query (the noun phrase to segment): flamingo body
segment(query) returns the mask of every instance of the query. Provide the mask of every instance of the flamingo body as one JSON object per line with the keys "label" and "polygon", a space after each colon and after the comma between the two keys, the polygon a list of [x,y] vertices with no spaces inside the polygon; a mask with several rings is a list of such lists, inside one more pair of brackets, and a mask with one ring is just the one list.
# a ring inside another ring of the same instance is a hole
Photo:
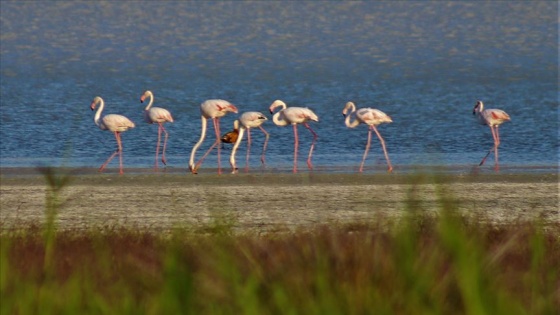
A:
{"label": "flamingo body", "polygon": [[318,116],[310,109],[301,107],[288,107],[282,100],[276,100],[270,105],[269,109],[271,114],[274,113],[274,110],[279,107],[281,108],[278,112],[273,115],[273,122],[278,126],[283,126],[292,125],[294,134],[294,161],[293,172],[297,174],[297,160],[299,141],[297,129],[297,124],[302,124],[313,134],[313,139],[308,156],[307,163],[309,169],[313,169],[311,159],[314,147],[317,137],[317,135],[309,125],[308,122],[313,121],[318,122],[319,120]]}
{"label": "flamingo body", "polygon": [[230,163],[232,167],[232,173],[236,173],[237,169],[235,161],[235,157],[236,151],[241,141],[242,141],[245,130],[247,130],[247,136],[248,140],[247,144],[246,165],[246,171],[248,171],[249,160],[251,141],[251,128],[259,128],[265,135],[265,141],[263,145],[263,149],[261,155],[261,162],[264,166],[265,162],[265,153],[269,136],[268,131],[267,133],[261,125],[268,120],[266,116],[259,112],[253,111],[242,113],[239,119],[234,122],[234,126],[239,127],[237,138],[230,157]]}
{"label": "flamingo body", "polygon": [[489,151],[479,164],[479,167],[483,165],[486,159],[493,151],[495,159],[495,171],[499,171],[498,152],[498,148],[500,144],[500,140],[498,128],[500,125],[511,120],[510,116],[504,111],[499,109],[484,109],[484,105],[482,101],[477,101],[473,109],[473,115],[475,115],[478,120],[480,124],[489,126],[491,130],[494,142],[494,145]]}
{"label": "flamingo body", "polygon": [[104,108],[104,101],[100,96],[96,96],[89,107],[93,112],[98,104],[99,106],[94,118],[95,124],[102,130],[108,130],[114,133],[117,143],[117,149],[106,161],[100,168],[99,172],[103,171],[108,163],[113,159],[115,155],[119,154],[119,173],[124,175],[122,160],[122,143],[120,133],[135,127],[135,124],[125,116],[116,114],[109,114],[102,117],[100,116]]}
{"label": "flamingo body", "polygon": [[[235,113],[239,112],[236,106],[225,100],[217,99],[205,100],[200,106],[201,118],[201,135],[199,141],[194,146],[191,152],[189,163],[189,169],[193,174],[197,174],[198,169],[207,155],[211,152],[212,149],[220,143],[220,130],[219,119],[230,112]],[[212,146],[209,148],[199,161],[195,165],[195,155],[197,150],[205,139],[207,126],[207,119],[212,119],[215,131],[216,139]],[[220,153],[220,146],[218,146],[218,174],[221,174]]]}
{"label": "flamingo body", "polygon": [[[383,123],[391,123],[392,121],[391,117],[378,109],[368,108],[363,108],[356,110],[356,105],[352,102],[347,102],[342,112],[345,117],[345,125],[350,128],[354,128],[361,124],[369,125],[368,138],[366,146],[360,167],[359,172],[363,172],[363,168],[371,143],[372,130],[374,131],[380,140],[388,166],[388,172],[391,172],[393,168],[392,166],[386,149],[385,142],[381,135],[378,131],[376,126],[377,126]],[[347,114],[349,110],[351,114]]]}
{"label": "flamingo body", "polygon": [[162,131],[165,135],[164,138],[164,142],[162,152],[162,163],[166,166],[166,160],[165,153],[168,136],[168,133],[162,124],[168,122],[173,123],[174,121],[172,116],[170,112],[164,108],[156,107],[152,107],[154,99],[153,93],[149,90],[144,92],[140,99],[140,102],[143,103],[147,97],[150,100],[143,113],[144,119],[145,122],[151,124],[158,123],[158,138],[156,147],[155,164],[154,168],[157,170],[158,168],[158,158]]}

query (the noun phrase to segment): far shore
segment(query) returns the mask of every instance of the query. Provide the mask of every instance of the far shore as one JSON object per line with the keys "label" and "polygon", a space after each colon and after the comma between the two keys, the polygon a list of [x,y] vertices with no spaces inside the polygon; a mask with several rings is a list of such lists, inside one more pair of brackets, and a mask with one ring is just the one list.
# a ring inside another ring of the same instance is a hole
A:
{"label": "far shore", "polygon": [[236,232],[263,232],[286,231],[324,224],[340,224],[358,222],[370,222],[379,218],[397,218],[410,209],[413,200],[415,210],[437,214],[442,196],[454,198],[457,202],[457,210],[468,216],[488,220],[497,224],[525,220],[538,220],[546,224],[560,224],[558,170],[554,168],[543,172],[519,173],[506,169],[498,174],[485,168],[475,172],[396,172],[389,174],[378,169],[363,173],[306,171],[296,174],[272,171],[229,174],[226,169],[223,175],[217,175],[215,170],[203,170],[197,175],[187,174],[185,169],[169,169],[156,173],[149,169],[128,169],[121,177],[114,168],[103,174],[98,174],[96,169],[71,169],[1,168],[0,173],[0,228],[3,232],[44,222],[48,189],[67,175],[69,179],[60,191],[59,199],[62,203],[57,221],[59,227],[65,229],[89,229],[95,227],[123,226],[154,231],[168,231],[177,227],[202,227],[219,222],[230,225]]}

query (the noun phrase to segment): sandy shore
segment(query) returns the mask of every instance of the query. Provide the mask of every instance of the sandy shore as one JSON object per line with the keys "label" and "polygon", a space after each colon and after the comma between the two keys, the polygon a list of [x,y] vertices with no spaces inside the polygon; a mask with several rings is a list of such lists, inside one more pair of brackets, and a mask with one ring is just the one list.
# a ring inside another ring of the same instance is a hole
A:
{"label": "sandy shore", "polygon": [[[59,227],[69,229],[84,229],[102,226],[127,226],[140,229],[167,230],[176,227],[204,228],[215,223],[231,225],[236,231],[282,231],[322,224],[372,221],[379,216],[394,217],[402,215],[410,204],[411,196],[417,200],[415,208],[433,213],[439,209],[440,192],[444,191],[458,201],[458,209],[468,215],[484,217],[496,223],[539,218],[546,223],[560,223],[558,174],[496,174],[492,173],[468,175],[368,174],[332,174],[318,173],[286,174],[225,174],[220,176],[212,174],[187,175],[182,172],[124,174],[95,174],[91,171],[58,169],[54,180],[60,179],[62,174],[70,172],[70,181],[60,190],[59,199],[62,203],[58,216]],[[2,230],[44,222],[47,195],[49,187],[45,176],[29,171],[3,170],[0,183],[0,218]]]}

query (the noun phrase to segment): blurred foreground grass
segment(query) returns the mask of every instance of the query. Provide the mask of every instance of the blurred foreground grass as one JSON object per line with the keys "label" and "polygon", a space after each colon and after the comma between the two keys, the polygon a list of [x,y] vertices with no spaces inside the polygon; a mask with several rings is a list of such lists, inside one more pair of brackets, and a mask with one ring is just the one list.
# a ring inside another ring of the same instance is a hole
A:
{"label": "blurred foreground grass", "polygon": [[560,304],[560,223],[544,225],[536,221],[494,225],[484,218],[463,217],[456,211],[458,203],[442,184],[438,185],[439,209],[427,209],[412,187],[408,194],[406,215],[398,219],[376,217],[367,222],[316,226],[291,232],[264,235],[233,233],[230,225],[217,217],[214,224],[194,229],[177,229],[170,237],[124,227],[111,227],[87,231],[57,230],[54,221],[63,201],[58,196],[68,181],[46,169],[44,174],[48,184],[44,225],[27,227],[0,234],[0,314],[179,314],[183,313],[212,314],[557,314]]}

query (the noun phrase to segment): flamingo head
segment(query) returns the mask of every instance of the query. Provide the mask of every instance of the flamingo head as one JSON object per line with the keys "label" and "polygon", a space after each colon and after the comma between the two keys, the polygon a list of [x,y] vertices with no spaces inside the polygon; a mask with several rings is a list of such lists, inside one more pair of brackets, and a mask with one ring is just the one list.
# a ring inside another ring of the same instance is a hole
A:
{"label": "flamingo head", "polygon": [[220,108],[220,111],[231,112],[235,113],[236,115],[238,112],[238,110],[236,106],[232,104],[229,104]]}
{"label": "flamingo head", "polygon": [[286,108],[286,104],[282,101],[280,100],[276,100],[270,105],[269,110],[271,114],[273,114],[275,109],[275,108],[279,107],[283,107],[281,108],[284,109]]}
{"label": "flamingo head", "polygon": [[152,95],[152,92],[148,90],[147,92],[146,90],[142,96],[141,95],[140,102],[143,103],[147,97]]}
{"label": "flamingo head", "polygon": [[97,96],[96,96],[92,102],[90,106],[90,108],[92,111],[95,110],[96,107],[98,103],[103,103],[103,101],[101,97]]}
{"label": "flamingo head", "polygon": [[482,101],[477,101],[473,109],[473,115],[474,115],[478,112],[476,111],[481,112],[483,109],[483,105]]}
{"label": "flamingo head", "polygon": [[348,113],[348,111],[353,112],[355,111],[355,104],[352,102],[347,102],[344,107],[342,113],[343,116],[346,117]]}

